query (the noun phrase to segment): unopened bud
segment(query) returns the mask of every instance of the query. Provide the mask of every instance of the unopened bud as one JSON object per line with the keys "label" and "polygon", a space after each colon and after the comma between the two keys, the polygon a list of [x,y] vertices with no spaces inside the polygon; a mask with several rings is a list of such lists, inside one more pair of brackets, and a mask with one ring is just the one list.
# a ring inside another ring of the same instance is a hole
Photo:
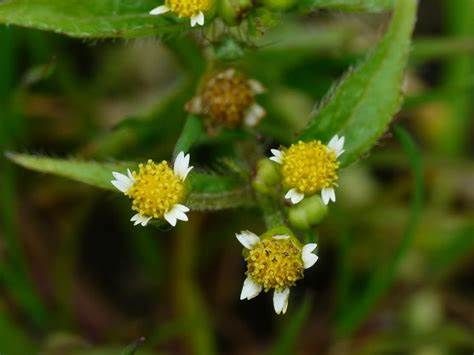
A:
{"label": "unopened bud", "polygon": [[328,208],[321,199],[319,195],[315,195],[306,198],[299,203],[293,206],[288,209],[288,218],[291,224],[297,228],[302,229],[310,229],[314,225],[320,223],[327,214]]}

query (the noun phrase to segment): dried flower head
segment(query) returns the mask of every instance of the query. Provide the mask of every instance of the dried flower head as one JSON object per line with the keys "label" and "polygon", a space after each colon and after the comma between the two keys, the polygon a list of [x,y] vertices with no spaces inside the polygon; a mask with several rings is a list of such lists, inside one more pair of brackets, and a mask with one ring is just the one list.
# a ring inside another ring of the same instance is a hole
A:
{"label": "dried flower head", "polygon": [[243,122],[249,126],[255,126],[265,114],[264,109],[256,103],[255,96],[263,92],[263,86],[257,81],[248,79],[242,74],[233,69],[228,69],[210,78],[204,85],[199,95],[193,98],[186,106],[187,110],[192,113],[206,115],[212,125],[223,125],[229,127],[234,127],[239,125]]}

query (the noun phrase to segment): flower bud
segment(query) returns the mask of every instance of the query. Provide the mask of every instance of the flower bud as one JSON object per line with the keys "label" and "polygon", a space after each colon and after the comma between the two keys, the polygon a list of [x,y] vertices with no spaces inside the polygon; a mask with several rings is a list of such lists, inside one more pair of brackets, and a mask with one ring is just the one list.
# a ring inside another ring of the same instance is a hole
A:
{"label": "flower bud", "polygon": [[296,0],[263,0],[264,5],[270,8],[278,10],[284,10],[289,8],[296,4]]}
{"label": "flower bud", "polygon": [[252,0],[220,0],[219,7],[219,16],[223,19],[226,24],[231,25],[236,25],[241,14],[243,12],[252,6]]}
{"label": "flower bud", "polygon": [[263,194],[269,195],[274,193],[275,189],[280,180],[280,177],[277,166],[267,159],[261,159],[257,165],[257,169],[255,177],[253,181],[253,186],[255,190]]}
{"label": "flower bud", "polygon": [[298,204],[293,206],[288,209],[288,218],[291,224],[297,228],[302,229],[308,229],[312,226],[320,223],[327,214],[328,208],[323,202],[321,198],[317,195],[313,195],[312,197],[306,198]]}

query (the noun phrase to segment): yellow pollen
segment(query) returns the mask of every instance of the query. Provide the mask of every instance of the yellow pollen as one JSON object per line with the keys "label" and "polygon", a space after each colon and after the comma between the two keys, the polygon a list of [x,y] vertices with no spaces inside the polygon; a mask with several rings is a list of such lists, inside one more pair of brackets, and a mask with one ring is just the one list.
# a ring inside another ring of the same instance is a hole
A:
{"label": "yellow pollen", "polygon": [[302,278],[304,268],[301,256],[301,249],[291,238],[285,239],[278,239],[269,238],[261,241],[250,250],[246,258],[247,264],[247,275],[249,276],[266,290],[273,289],[281,290],[294,285],[296,281]]}
{"label": "yellow pollen", "polygon": [[184,198],[185,194],[185,187],[180,178],[176,176],[166,161],[157,164],[150,160],[145,164],[140,164],[138,173],[133,171],[134,183],[126,194],[133,200],[132,205],[132,209],[137,212],[146,217],[160,218],[176,204],[181,202]]}
{"label": "yellow pollen", "polygon": [[335,185],[338,177],[337,172],[339,164],[333,151],[319,141],[301,142],[292,145],[283,153],[282,170],[283,184],[289,188],[295,188],[300,192],[306,194],[313,194],[321,190]]}
{"label": "yellow pollen", "polygon": [[190,18],[202,12],[209,10],[212,0],[166,0],[166,5],[171,11],[175,13],[180,17],[185,17]]}

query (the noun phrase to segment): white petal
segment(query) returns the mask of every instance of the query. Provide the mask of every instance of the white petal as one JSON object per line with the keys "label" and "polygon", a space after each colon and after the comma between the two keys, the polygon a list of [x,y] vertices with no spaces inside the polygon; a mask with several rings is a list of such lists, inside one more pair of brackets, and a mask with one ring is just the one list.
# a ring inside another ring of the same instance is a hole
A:
{"label": "white petal", "polygon": [[252,127],[256,126],[266,114],[266,111],[259,105],[255,103],[248,109],[244,118],[244,121],[247,126]]}
{"label": "white petal", "polygon": [[262,286],[253,281],[250,277],[247,277],[244,281],[242,289],[240,296],[240,300],[244,300],[245,299],[249,300],[257,296],[262,290]]}
{"label": "white petal", "polygon": [[272,152],[273,156],[269,158],[271,160],[277,163],[282,164],[283,154],[280,150],[276,149],[271,149],[271,154]]}
{"label": "white petal", "polygon": [[336,135],[332,137],[327,146],[335,152],[337,158],[338,157],[344,152],[343,146],[344,148],[344,143],[345,139],[342,135],[342,137],[340,137],[337,135]]}
{"label": "white petal", "polygon": [[300,202],[304,198],[304,194],[303,194],[299,192],[294,188],[288,191],[285,196],[285,199],[290,200],[292,204],[296,204]]}
{"label": "white petal", "polygon": [[274,234],[273,239],[279,240],[291,238],[287,235],[275,235]]}
{"label": "white petal", "polygon": [[249,79],[251,80],[248,80],[248,84],[250,87],[253,93],[257,95],[265,92],[265,87],[258,81],[253,79]]}
{"label": "white petal", "polygon": [[198,17],[197,20],[197,24],[201,25],[202,26],[204,25],[205,21],[205,17],[203,12],[201,12],[196,16]]}
{"label": "white petal", "polygon": [[178,204],[175,204],[172,209],[164,214],[164,217],[167,222],[174,227],[176,224],[178,219],[179,220],[184,221],[188,221],[188,218],[185,212],[187,212],[190,210],[186,206]]}
{"label": "white petal", "polygon": [[318,256],[313,253],[314,249],[318,246],[314,243],[310,243],[303,246],[301,255],[305,269],[307,269],[314,265],[318,259]]}
{"label": "white petal", "polygon": [[260,238],[255,234],[249,231],[243,231],[235,235],[238,240],[244,247],[248,249],[252,249],[259,241],[260,243]]}
{"label": "white petal", "polygon": [[153,9],[148,13],[151,15],[160,15],[166,13],[170,11],[169,7],[165,5],[161,5]]}
{"label": "white petal", "polygon": [[173,210],[170,210],[164,214],[164,218],[171,226],[175,227],[177,222],[177,219],[175,215]]}
{"label": "white petal", "polygon": [[129,174],[128,176],[117,172],[112,173],[115,179],[116,180],[111,180],[111,183],[119,190],[124,193],[126,193],[133,184],[134,182],[133,176],[131,174],[128,170]]}
{"label": "white petal", "polygon": [[323,201],[324,204],[326,205],[331,201],[335,202],[336,200],[335,192],[334,188],[323,188],[321,191],[321,197]]}
{"label": "white petal", "polygon": [[130,221],[134,222],[134,224],[135,226],[139,224],[143,225],[141,226],[146,226],[151,219],[151,217],[146,217],[141,215],[141,214],[138,213],[131,217]]}
{"label": "white petal", "polygon": [[189,166],[190,156],[189,154],[185,155],[184,152],[180,152],[177,156],[174,163],[174,173],[184,181],[186,178],[188,174],[193,168],[192,166]]}
{"label": "white petal", "polygon": [[282,291],[279,291],[275,290],[274,292],[273,301],[275,312],[278,314],[285,314],[287,309],[288,304],[288,300],[290,291],[288,287]]}
{"label": "white petal", "polygon": [[191,27],[195,27],[193,26],[198,25],[203,26],[205,18],[204,19],[204,14],[203,12],[199,12],[199,13],[191,17],[190,21],[191,25]]}
{"label": "white petal", "polygon": [[191,210],[186,206],[181,204],[177,204],[173,207],[180,211],[184,212],[188,212]]}

